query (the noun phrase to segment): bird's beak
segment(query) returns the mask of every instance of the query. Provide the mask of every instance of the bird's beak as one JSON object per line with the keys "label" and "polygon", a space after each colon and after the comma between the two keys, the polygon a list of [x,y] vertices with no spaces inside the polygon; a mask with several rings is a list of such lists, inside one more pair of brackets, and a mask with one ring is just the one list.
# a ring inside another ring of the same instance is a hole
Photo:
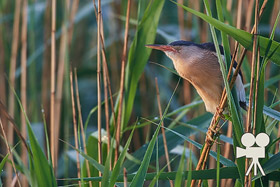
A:
{"label": "bird's beak", "polygon": [[146,47],[154,49],[163,51],[164,52],[168,52],[169,51],[174,52],[178,51],[171,46],[169,45],[162,45],[154,44],[152,45],[146,45]]}

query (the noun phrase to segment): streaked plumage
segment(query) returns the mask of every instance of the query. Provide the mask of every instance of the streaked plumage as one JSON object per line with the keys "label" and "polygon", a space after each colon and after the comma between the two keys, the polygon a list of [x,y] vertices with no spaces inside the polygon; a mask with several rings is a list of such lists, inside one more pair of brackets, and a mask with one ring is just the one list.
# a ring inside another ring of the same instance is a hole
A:
{"label": "streaked plumage", "polygon": [[[179,75],[183,78],[189,81],[196,89],[199,94],[203,100],[205,104],[206,110],[214,114],[219,104],[222,93],[224,86],[224,84],[214,44],[210,43],[197,44],[192,42],[182,40],[173,42],[167,45],[148,45],[147,47],[164,51],[167,56],[172,60],[175,68]],[[238,97],[240,104],[242,108],[246,109],[246,104],[245,93],[243,84],[242,79],[242,75],[240,72],[235,83]],[[220,50],[222,55],[224,55],[223,47],[220,45]]]}

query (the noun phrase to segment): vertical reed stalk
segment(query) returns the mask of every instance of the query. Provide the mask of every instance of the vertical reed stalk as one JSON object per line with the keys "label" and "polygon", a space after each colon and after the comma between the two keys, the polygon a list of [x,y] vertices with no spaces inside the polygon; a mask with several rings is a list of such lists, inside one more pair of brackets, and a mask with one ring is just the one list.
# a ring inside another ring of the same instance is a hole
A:
{"label": "vertical reed stalk", "polygon": [[[12,163],[12,167],[14,170],[18,184],[20,187],[21,187],[21,182],[20,184],[19,178],[15,165],[13,158],[11,149],[10,149],[7,137],[3,127],[3,124],[1,118],[0,119],[0,123],[1,129],[4,139],[7,149],[8,154],[10,155],[10,159]],[[11,181],[10,185],[12,183],[12,179]],[[9,186],[8,184],[7,186]]]}
{"label": "vertical reed stalk", "polygon": [[[15,79],[16,63],[18,51],[19,32],[20,14],[21,0],[17,0],[15,6],[14,18],[13,29],[13,34],[12,49],[10,63],[10,69],[9,78],[10,84],[13,89],[15,89]],[[9,114],[13,117],[14,117],[15,101],[14,95],[12,90],[10,88],[9,95]],[[6,170],[7,173],[6,184],[8,186],[11,184],[12,180],[12,169],[11,165],[8,164]],[[7,132],[8,142],[11,145],[13,145],[14,134],[13,128],[7,128]],[[10,155],[9,159],[12,160],[12,156]],[[11,125],[13,124],[8,124]]]}
{"label": "vertical reed stalk", "polygon": [[[21,110],[21,132],[22,136],[26,139],[27,138],[26,125],[26,121],[24,113],[25,110],[26,114],[27,112],[27,97],[26,93],[27,83],[27,69],[26,65],[27,55],[27,16],[28,2],[27,0],[23,0],[22,13],[22,21],[21,46],[22,44],[21,53],[21,101],[24,112],[23,110],[22,112]],[[21,158],[23,163],[26,167],[28,166],[27,159],[27,150],[22,146]],[[21,182],[23,186],[23,187],[28,186],[28,182],[26,177],[22,175],[21,180]]]}
{"label": "vertical reed stalk", "polygon": [[64,15],[64,21],[62,27],[62,32],[60,41],[59,52],[58,66],[57,77],[57,81],[55,99],[55,127],[58,129],[53,133],[55,133],[54,137],[55,143],[54,141],[55,156],[54,156],[56,160],[55,163],[57,163],[58,153],[59,142],[59,138],[61,119],[61,105],[62,101],[63,87],[65,71],[65,60],[67,48],[67,41],[68,37],[67,28],[67,22],[68,12],[70,7],[70,3],[69,1],[65,1],[65,7],[66,9]]}
{"label": "vertical reed stalk", "polygon": [[246,31],[249,32],[251,27],[251,23],[253,10],[254,4],[254,0],[250,0],[248,5],[246,9],[247,10],[246,13],[245,28]]}
{"label": "vertical reed stalk", "polygon": [[55,52],[56,46],[55,42],[56,42],[55,38],[56,26],[56,0],[52,0],[52,9],[51,34],[51,89],[50,112],[50,127],[51,147],[51,152],[52,160],[54,171],[56,171],[57,164],[55,155],[57,155],[55,152],[55,119],[56,121],[55,116],[55,69],[56,65],[55,56],[56,56]]}
{"label": "vertical reed stalk", "polygon": [[[73,80],[73,74],[72,69],[71,67],[70,74],[70,85],[71,95],[72,107],[73,123],[74,135],[75,143],[75,147],[78,151],[79,148],[78,141],[78,139],[77,125],[76,116],[75,101],[74,97]],[[79,154],[76,150],[77,167],[78,178],[81,178],[80,169],[80,165]],[[81,186],[80,180],[79,182],[79,186]]]}
{"label": "vertical reed stalk", "polygon": [[[74,0],[72,4],[72,8],[71,10],[69,22],[70,22],[68,32],[68,45],[71,46],[72,39],[74,27],[73,28],[74,24],[74,19],[79,6],[79,0]],[[66,0],[67,4],[69,4],[68,0],[67,2]]]}
{"label": "vertical reed stalk", "polygon": [[[109,79],[106,71],[106,67],[105,69],[107,62],[106,64],[106,59],[104,54],[103,56],[103,72],[104,88],[104,94],[105,110],[105,116],[106,124],[107,140],[107,153],[111,152],[110,151],[110,145],[111,141],[110,134],[110,119],[109,112],[108,95],[108,79]],[[110,164],[110,170],[111,168],[111,162]]]}
{"label": "vertical reed stalk", "polygon": [[125,167],[123,170],[124,183],[124,187],[127,187],[128,186],[127,177],[127,172]]}
{"label": "vertical reed stalk", "polygon": [[[0,96],[0,101],[4,103],[5,106],[6,104],[7,97],[6,93],[6,89],[5,74],[5,52],[3,38],[2,40],[4,28],[2,28],[4,27],[0,28],[0,91],[1,89]],[[7,120],[2,113],[1,115],[0,113],[0,118],[2,118],[3,128],[6,133],[7,131]],[[0,142],[0,146],[5,146],[1,144],[4,143],[3,144],[5,143],[3,142],[1,143]],[[4,149],[2,153],[1,151],[0,153],[6,154],[5,153]],[[0,15],[1,16],[2,16],[1,12]]]}
{"label": "vertical reed stalk", "polygon": [[[100,48],[100,33],[101,27],[100,29],[101,23],[101,0],[98,0],[98,5],[97,24],[97,62],[97,81],[98,107],[98,160],[101,165],[102,163],[102,148],[101,131],[101,74],[100,76],[101,70]],[[99,172],[99,176],[101,176],[101,172]]]}
{"label": "vertical reed stalk", "polygon": [[[258,27],[259,9],[259,2],[260,1],[256,0],[255,7],[255,14],[254,35],[253,50],[252,54],[251,71],[250,89],[249,100],[249,104],[247,116],[246,125],[246,132],[250,132],[251,130],[251,124],[253,101],[254,91],[255,93],[255,98],[257,98],[257,91],[256,89],[257,83],[255,84],[256,75],[258,78],[258,74],[256,74],[256,69],[255,71],[256,66],[257,56],[258,45],[257,40]],[[244,186],[251,186],[251,174],[250,172],[249,176],[245,176]],[[247,158],[246,157],[245,166],[245,171],[247,171],[249,162]],[[257,100],[255,100],[255,105],[256,107]],[[255,121],[253,119],[253,121],[255,125]],[[254,127],[253,129],[253,134],[254,132]],[[256,109],[255,107],[255,111],[256,113]]]}
{"label": "vertical reed stalk", "polygon": [[[167,145],[166,134],[165,136],[164,122],[162,121],[161,126],[162,126],[161,131],[162,129],[162,134],[164,146],[165,155],[168,169],[168,172],[171,172],[171,168],[170,163],[169,154]],[[161,121],[163,117],[162,114],[162,110],[161,106],[159,90],[157,78],[155,78],[156,91],[158,107],[159,112],[160,116],[160,119]],[[170,184],[171,187],[175,186],[173,185],[173,181],[171,180],[169,180]]]}
{"label": "vertical reed stalk", "polygon": [[[85,135],[83,122],[82,117],[81,107],[80,103],[79,90],[77,76],[77,71],[75,67],[74,72],[75,85],[76,87],[75,86],[76,94],[76,99],[78,111],[80,127],[81,127],[81,132],[82,136],[83,144],[84,151],[87,156],[88,152],[87,154],[86,140]],[[88,160],[84,160],[86,161],[86,166],[88,177],[91,177],[90,169]],[[90,187],[92,187],[92,181],[89,181],[89,183]]]}
{"label": "vertical reed stalk", "polygon": [[260,72],[259,74],[260,68],[260,49],[258,45],[257,44],[257,48],[256,51],[257,49],[256,53],[257,52],[256,56],[257,60],[256,71],[256,83],[255,83],[256,85],[254,102],[254,117],[253,134],[257,133],[256,132],[256,127],[257,111],[257,104],[258,96],[259,82],[259,78]]}
{"label": "vertical reed stalk", "polygon": [[[41,98],[43,107],[45,113],[46,119],[46,123],[48,124],[49,132],[50,130],[50,99],[49,95],[50,85],[49,86],[50,78],[49,80],[50,74],[50,64],[51,60],[50,59],[51,54],[50,50],[51,51],[49,47],[47,47],[44,52],[43,57],[43,67],[41,80],[42,84]],[[51,22],[51,1],[47,1],[45,7],[46,5],[45,11],[46,9],[44,16],[45,17],[44,22],[44,43],[46,44],[51,36],[51,26],[50,28]],[[49,133],[49,137],[51,140],[51,136]]]}
{"label": "vertical reed stalk", "polygon": [[121,71],[120,90],[120,96],[119,105],[117,122],[116,139],[115,159],[115,164],[118,158],[119,147],[120,143],[121,129],[123,103],[124,93],[124,87],[125,69],[125,65],[127,53],[128,34],[129,27],[130,9],[131,0],[128,0],[127,6],[126,19],[125,31],[124,40],[124,44],[122,56]]}

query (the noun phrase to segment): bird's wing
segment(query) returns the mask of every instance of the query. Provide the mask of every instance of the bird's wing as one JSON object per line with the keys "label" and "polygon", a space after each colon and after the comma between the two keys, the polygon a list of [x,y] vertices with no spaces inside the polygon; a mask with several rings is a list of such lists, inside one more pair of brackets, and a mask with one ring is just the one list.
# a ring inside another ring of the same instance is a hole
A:
{"label": "bird's wing", "polygon": [[[235,82],[236,89],[239,102],[240,106],[245,110],[247,110],[246,105],[246,98],[245,91],[241,75],[239,73],[238,75]],[[235,68],[233,68],[233,73],[235,70]]]}

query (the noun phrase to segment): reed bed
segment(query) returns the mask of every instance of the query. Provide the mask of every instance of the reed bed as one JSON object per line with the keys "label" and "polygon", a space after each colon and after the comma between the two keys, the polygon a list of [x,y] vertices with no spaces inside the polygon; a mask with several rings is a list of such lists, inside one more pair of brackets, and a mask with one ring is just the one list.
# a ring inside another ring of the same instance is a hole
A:
{"label": "reed bed", "polygon": [[[279,140],[280,102],[279,88],[280,84],[280,31],[279,27],[280,3],[276,0],[227,1],[223,0],[183,1],[143,0],[139,1],[129,0],[116,1],[108,0],[63,1],[21,0],[13,1],[1,0],[0,5],[0,128],[0,186],[116,186],[279,186],[280,166]],[[217,53],[225,85],[219,108],[214,116],[206,112],[203,102],[192,86],[177,75],[170,60],[162,53],[146,48],[147,44],[164,44],[181,39],[201,43],[208,41],[224,47],[224,59]],[[235,147],[244,147],[241,143],[241,137],[246,131],[256,135],[262,131],[270,135],[270,142],[266,149],[266,157],[259,160],[267,176],[255,175],[244,176],[251,160],[243,158],[236,159]],[[248,104],[248,112],[240,109],[233,86],[239,70],[242,69]],[[225,120],[221,115],[226,106],[230,116]],[[232,71],[234,60],[238,65],[234,74]],[[210,127],[219,131],[219,134],[207,129]],[[218,123],[223,124],[220,129]]]}

